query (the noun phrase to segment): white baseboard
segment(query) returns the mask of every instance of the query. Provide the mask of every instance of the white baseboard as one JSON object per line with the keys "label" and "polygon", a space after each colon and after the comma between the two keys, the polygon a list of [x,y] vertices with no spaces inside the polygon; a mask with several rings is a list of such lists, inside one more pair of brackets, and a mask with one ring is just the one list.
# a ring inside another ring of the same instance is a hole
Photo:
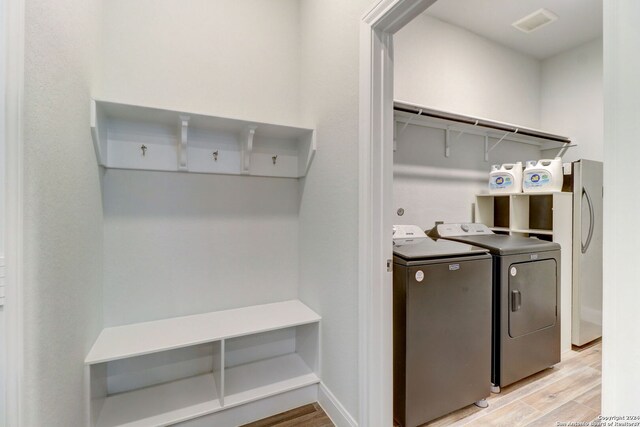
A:
{"label": "white baseboard", "polygon": [[348,411],[345,409],[332,392],[328,389],[324,383],[320,383],[318,394],[318,402],[325,412],[336,426],[337,427],[358,427],[358,424]]}

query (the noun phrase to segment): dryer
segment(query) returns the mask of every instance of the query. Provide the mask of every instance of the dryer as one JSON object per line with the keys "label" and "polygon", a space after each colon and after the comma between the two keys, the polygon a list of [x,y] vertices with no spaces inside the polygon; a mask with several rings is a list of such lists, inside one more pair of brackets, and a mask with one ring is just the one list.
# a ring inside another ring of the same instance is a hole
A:
{"label": "dryer", "polygon": [[479,247],[445,240],[434,242],[418,226],[394,226],[393,304],[394,418],[401,427],[415,427],[475,402],[478,407],[487,407],[485,399],[491,392],[491,316],[492,260],[487,250]]}
{"label": "dryer", "polygon": [[467,224],[437,224],[429,233],[429,237],[460,242],[486,248],[492,254],[493,262],[492,382],[494,386],[492,392],[498,392],[503,387],[554,365],[560,361],[560,244],[528,237],[495,234],[486,225],[472,223]]}

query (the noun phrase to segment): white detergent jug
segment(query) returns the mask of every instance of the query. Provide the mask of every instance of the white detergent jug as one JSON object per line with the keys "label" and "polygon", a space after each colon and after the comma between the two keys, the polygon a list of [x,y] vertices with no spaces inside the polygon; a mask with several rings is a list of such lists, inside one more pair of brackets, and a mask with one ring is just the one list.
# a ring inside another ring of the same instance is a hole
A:
{"label": "white detergent jug", "polygon": [[516,163],[508,163],[500,165],[493,165],[490,173],[489,188],[490,194],[513,194],[522,192],[522,177],[523,169],[521,161]]}
{"label": "white detergent jug", "polygon": [[526,193],[549,192],[561,192],[563,184],[563,174],[562,159],[558,157],[554,159],[544,159],[536,161],[527,161],[523,179],[523,191]]}

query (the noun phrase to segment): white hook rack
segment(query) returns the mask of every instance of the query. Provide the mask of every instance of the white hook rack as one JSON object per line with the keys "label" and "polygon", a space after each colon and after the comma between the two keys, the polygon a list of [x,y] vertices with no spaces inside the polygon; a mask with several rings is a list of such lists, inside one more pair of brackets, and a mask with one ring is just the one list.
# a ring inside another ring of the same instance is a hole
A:
{"label": "white hook rack", "polygon": [[251,156],[253,149],[253,141],[257,127],[258,126],[251,125],[246,127],[243,131],[241,136],[242,146],[242,174],[249,174],[250,170],[251,162]]}
{"label": "white hook rack", "polygon": [[188,129],[190,118],[190,116],[180,115],[180,141],[178,151],[178,170],[184,171],[188,170]]}
{"label": "white hook rack", "polygon": [[[306,176],[316,150],[314,129],[271,123],[262,123],[246,120],[97,100],[91,100],[91,131],[98,163],[106,168],[201,173],[271,177],[298,178]],[[113,138],[116,134],[121,138]]]}

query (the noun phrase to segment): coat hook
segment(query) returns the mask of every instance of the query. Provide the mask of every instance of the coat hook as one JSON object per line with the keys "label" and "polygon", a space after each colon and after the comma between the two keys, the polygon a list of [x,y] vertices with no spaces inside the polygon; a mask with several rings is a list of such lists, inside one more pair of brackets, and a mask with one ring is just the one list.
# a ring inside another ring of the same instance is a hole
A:
{"label": "coat hook", "polygon": [[213,155],[214,161],[216,161],[217,163],[219,151],[217,150],[212,153]]}
{"label": "coat hook", "polygon": [[141,145],[142,155],[145,156],[146,154],[147,149],[146,145],[142,144],[144,145]]}
{"label": "coat hook", "polygon": [[276,164],[277,158],[279,156],[275,155],[273,157],[272,155],[272,160],[274,165]]}

